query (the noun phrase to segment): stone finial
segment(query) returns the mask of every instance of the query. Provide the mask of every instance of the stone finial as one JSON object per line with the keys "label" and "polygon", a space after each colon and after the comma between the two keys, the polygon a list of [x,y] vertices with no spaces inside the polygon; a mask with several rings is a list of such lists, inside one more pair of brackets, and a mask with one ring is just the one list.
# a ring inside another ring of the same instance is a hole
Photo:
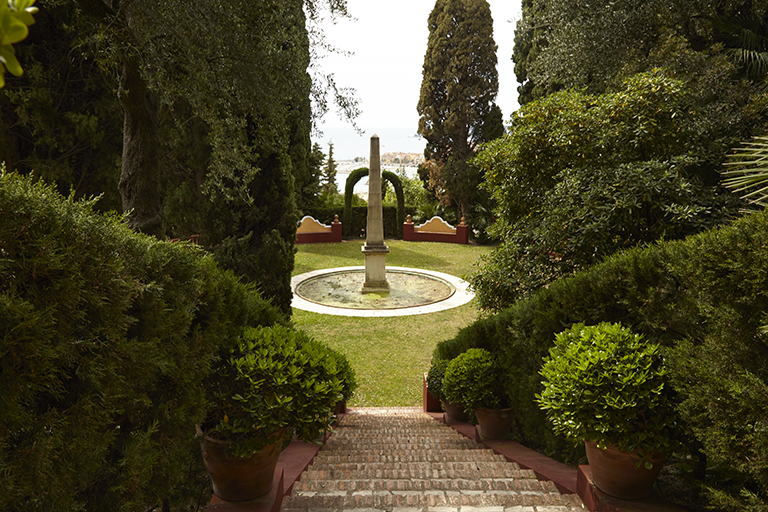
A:
{"label": "stone finial", "polygon": [[412,223],[411,215],[409,214],[408,213],[406,222],[410,224]]}
{"label": "stone finial", "polygon": [[339,219],[339,215],[337,214],[335,214],[334,218],[333,223],[336,224],[340,223]]}
{"label": "stone finial", "polygon": [[467,225],[465,223],[465,217],[463,216],[462,215],[459,226],[463,226]]}

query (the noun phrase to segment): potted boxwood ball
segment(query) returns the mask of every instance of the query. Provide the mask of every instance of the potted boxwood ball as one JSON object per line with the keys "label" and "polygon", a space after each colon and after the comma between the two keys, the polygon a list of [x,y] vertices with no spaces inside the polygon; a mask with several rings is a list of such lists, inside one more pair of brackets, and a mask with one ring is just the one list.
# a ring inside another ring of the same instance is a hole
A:
{"label": "potted boxwood ball", "polygon": [[495,357],[486,349],[472,348],[450,361],[446,369],[443,381],[443,393],[448,401],[462,403],[467,412],[475,412],[482,436],[489,439],[502,439],[507,437],[514,420],[507,395],[502,384],[502,371]]}
{"label": "potted boxwood ball", "polygon": [[274,472],[284,439],[296,438],[309,442],[316,440],[334,422],[334,406],[341,400],[344,387],[335,355],[299,331],[277,326],[245,329],[241,338],[216,371],[216,377],[209,385],[212,401],[212,407],[203,425],[197,426],[204,461],[213,484],[214,494],[227,501],[246,501],[265,494],[271,489]]}
{"label": "potted boxwood ball", "polygon": [[443,389],[443,381],[446,369],[450,360],[437,359],[433,362],[427,374],[427,387],[431,395],[440,401],[441,405],[447,416],[447,421],[452,422],[465,422],[469,420],[469,416],[464,409],[464,406],[460,403],[447,401]]}
{"label": "potted boxwood ball", "polygon": [[666,454],[677,446],[675,415],[665,393],[665,371],[658,345],[618,324],[602,323],[595,326],[576,325],[556,336],[555,344],[540,371],[544,388],[537,400],[551,422],[554,431],[578,443],[584,442],[595,486],[608,494],[623,499],[637,499],[649,496]]}

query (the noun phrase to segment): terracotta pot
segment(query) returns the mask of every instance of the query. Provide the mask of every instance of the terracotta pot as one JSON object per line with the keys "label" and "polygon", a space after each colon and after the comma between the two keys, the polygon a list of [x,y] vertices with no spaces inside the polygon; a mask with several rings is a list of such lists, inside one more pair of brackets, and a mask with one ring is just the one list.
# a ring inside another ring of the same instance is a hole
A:
{"label": "terracotta pot", "polygon": [[489,409],[480,407],[474,410],[475,412],[480,429],[481,436],[490,439],[505,439],[508,435],[514,420],[511,408],[503,409]]}
{"label": "terracotta pot", "polygon": [[197,432],[201,445],[203,460],[212,482],[214,493],[223,500],[232,502],[252,500],[269,492],[272,487],[275,470],[282,446],[283,432],[276,434],[274,442],[266,446],[259,452],[248,458],[242,458],[232,457],[226,454],[229,442],[217,440],[204,435],[201,429],[197,425]]}
{"label": "terracotta pot", "polygon": [[586,452],[594,483],[602,491],[617,498],[630,500],[648,497],[653,491],[653,485],[663,465],[664,455],[658,454],[653,454],[651,461],[653,465],[652,469],[647,469],[643,463],[638,468],[634,468],[640,459],[636,452],[625,452],[609,447],[602,449],[597,447],[597,443],[585,441]]}
{"label": "terracotta pot", "polygon": [[447,417],[447,421],[452,422],[466,422],[469,420],[469,416],[466,412],[463,405],[461,404],[445,401],[447,400],[441,400],[442,407],[445,412]]}

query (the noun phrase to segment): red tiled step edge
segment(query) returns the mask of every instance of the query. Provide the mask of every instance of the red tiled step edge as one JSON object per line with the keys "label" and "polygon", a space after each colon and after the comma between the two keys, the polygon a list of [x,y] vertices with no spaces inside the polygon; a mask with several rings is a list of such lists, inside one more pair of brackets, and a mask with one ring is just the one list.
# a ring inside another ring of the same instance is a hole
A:
{"label": "red tiled step edge", "polygon": [[[301,441],[293,440],[280,454],[273,479],[273,486],[270,492],[265,495],[254,500],[243,502],[226,502],[214,494],[205,512],[279,512],[283,498],[291,493],[294,484],[302,473],[306,470],[325,442],[330,435],[330,433],[322,438],[322,444],[315,444],[305,443]],[[340,413],[339,420],[343,417],[344,413]]]}
{"label": "red tiled step edge", "polygon": [[476,426],[466,423],[447,422],[445,415],[439,406],[439,401],[435,400],[427,390],[425,373],[424,379],[423,410],[439,421],[446,423],[463,435],[501,454],[509,461],[516,462],[524,469],[532,470],[540,480],[552,480],[562,494],[578,494],[590,512],[685,512],[685,510],[667,502],[655,492],[651,497],[640,500],[621,500],[608,495],[599,490],[592,481],[591,468],[587,465],[580,465],[578,470],[547,457],[516,442],[481,439]]}
{"label": "red tiled step edge", "polygon": [[564,494],[574,494],[578,492],[577,481],[577,470],[565,464],[549,458],[514,441],[481,440],[478,432],[475,426],[468,423],[447,423],[438,401],[434,399],[427,389],[426,380],[426,374],[424,374],[423,385],[423,410],[438,420],[446,423],[463,435],[501,454],[509,461],[518,463],[524,469],[533,470],[537,478],[554,482],[559,491]]}

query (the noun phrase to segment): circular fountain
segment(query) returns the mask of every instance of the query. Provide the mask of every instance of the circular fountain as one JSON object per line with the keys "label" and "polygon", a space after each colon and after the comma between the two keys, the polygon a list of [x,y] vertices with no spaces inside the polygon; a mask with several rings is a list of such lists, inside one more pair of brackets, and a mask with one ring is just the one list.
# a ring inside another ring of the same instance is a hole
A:
{"label": "circular fountain", "polygon": [[365,267],[359,266],[315,271],[295,276],[291,282],[294,293],[292,307],[297,309],[332,315],[368,317],[380,317],[424,314],[453,308],[468,303],[475,295],[468,290],[469,284],[454,276],[438,272],[402,267],[387,267],[386,275],[389,285],[389,293],[360,293],[365,276]]}
{"label": "circular fountain", "polygon": [[381,178],[378,136],[372,135],[371,141],[369,179],[368,212],[366,231],[366,242],[362,249],[365,259],[365,267],[350,267],[322,270],[295,276],[291,282],[293,293],[292,307],[325,314],[349,316],[393,316],[422,314],[453,308],[468,302],[474,297],[465,281],[444,273],[400,267],[385,267],[385,259],[389,249],[384,242],[381,190]]}

